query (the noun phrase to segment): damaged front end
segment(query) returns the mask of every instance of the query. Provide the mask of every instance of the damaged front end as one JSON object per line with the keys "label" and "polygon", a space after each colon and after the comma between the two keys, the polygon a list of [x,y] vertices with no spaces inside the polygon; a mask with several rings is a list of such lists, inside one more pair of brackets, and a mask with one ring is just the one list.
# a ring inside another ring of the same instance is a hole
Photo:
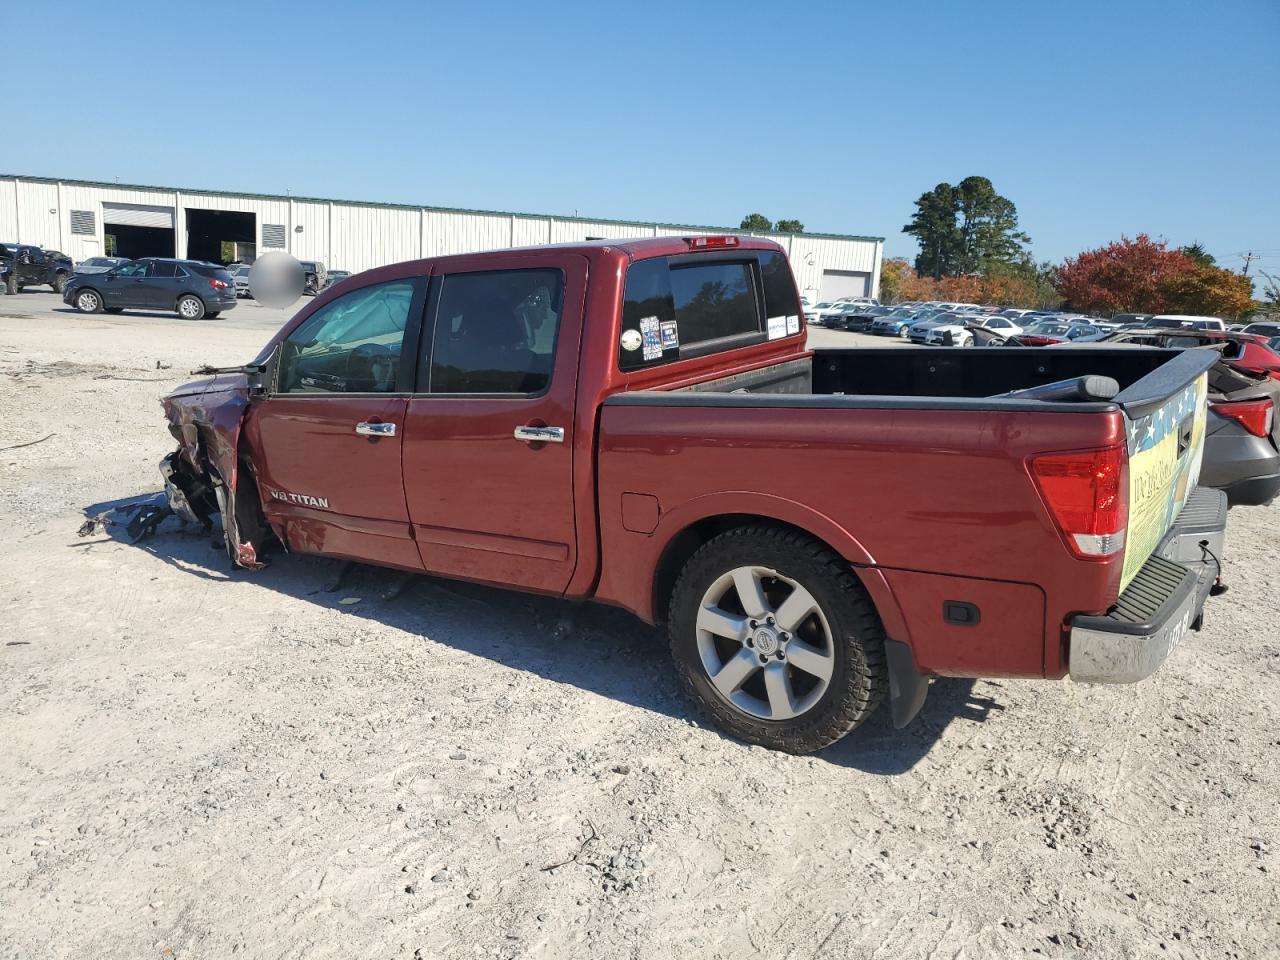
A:
{"label": "damaged front end", "polygon": [[201,370],[214,375],[181,386],[162,400],[171,433],[179,443],[179,448],[160,462],[169,509],[183,520],[211,528],[213,514],[219,514],[228,555],[233,565],[253,570],[264,568],[263,552],[273,534],[262,513],[251,461],[241,449],[242,426],[254,393],[261,389],[262,366],[253,365],[229,370]]}

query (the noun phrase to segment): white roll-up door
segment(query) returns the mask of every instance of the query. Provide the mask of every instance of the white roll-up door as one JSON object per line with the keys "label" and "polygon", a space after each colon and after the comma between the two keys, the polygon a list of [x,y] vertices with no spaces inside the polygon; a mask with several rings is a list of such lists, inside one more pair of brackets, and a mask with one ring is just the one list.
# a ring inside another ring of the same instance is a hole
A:
{"label": "white roll-up door", "polygon": [[174,209],[170,207],[115,203],[103,203],[103,219],[105,224],[111,224],[174,229]]}
{"label": "white roll-up door", "polygon": [[828,301],[848,297],[863,297],[868,295],[870,274],[863,272],[824,270],[822,275],[821,300]]}

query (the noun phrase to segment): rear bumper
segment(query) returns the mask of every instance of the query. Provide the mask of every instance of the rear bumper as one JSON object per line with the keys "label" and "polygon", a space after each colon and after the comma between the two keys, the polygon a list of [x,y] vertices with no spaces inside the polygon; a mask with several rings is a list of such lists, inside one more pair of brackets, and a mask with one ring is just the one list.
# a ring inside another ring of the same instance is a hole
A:
{"label": "rear bumper", "polygon": [[1160,545],[1106,614],[1099,616],[1075,616],[1070,622],[1069,649],[1069,674],[1075,681],[1091,683],[1128,683],[1144,679],[1156,671],[1191,629],[1199,630],[1204,604],[1219,573],[1225,542],[1227,500],[1222,491],[1198,488]]}

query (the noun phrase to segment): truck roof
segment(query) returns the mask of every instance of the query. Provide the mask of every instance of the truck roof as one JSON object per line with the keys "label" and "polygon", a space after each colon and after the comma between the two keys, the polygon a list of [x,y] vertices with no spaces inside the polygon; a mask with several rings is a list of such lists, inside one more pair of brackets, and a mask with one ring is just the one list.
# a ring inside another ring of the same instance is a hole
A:
{"label": "truck roof", "polygon": [[[691,234],[687,236],[617,239],[604,239],[558,244],[547,244],[427,258],[432,261],[444,261],[490,255],[507,255],[533,252],[553,249],[568,252],[577,252],[594,257],[604,253],[616,251],[626,255],[629,260],[647,259],[652,257],[677,255],[694,251],[690,244],[697,237],[722,235]],[[769,239],[749,236],[725,235],[735,241],[731,246],[713,248],[718,250],[731,249],[786,251],[777,243]]]}

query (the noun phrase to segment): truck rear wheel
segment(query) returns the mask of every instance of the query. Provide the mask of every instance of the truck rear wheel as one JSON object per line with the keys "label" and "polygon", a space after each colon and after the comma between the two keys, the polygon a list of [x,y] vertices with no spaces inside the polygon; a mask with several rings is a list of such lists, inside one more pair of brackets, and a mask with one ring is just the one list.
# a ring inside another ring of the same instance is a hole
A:
{"label": "truck rear wheel", "polygon": [[668,619],[672,654],[685,686],[704,713],[729,734],[755,744],[794,753],[812,752],[838,740],[865,720],[885,696],[887,688],[883,628],[871,602],[846,561],[820,543],[800,533],[764,524],[737,528],[715,537],[696,551],[682,570],[672,596]]}
{"label": "truck rear wheel", "polygon": [[54,292],[61,294],[63,293],[67,282],[66,274],[58,273],[50,285]]}

